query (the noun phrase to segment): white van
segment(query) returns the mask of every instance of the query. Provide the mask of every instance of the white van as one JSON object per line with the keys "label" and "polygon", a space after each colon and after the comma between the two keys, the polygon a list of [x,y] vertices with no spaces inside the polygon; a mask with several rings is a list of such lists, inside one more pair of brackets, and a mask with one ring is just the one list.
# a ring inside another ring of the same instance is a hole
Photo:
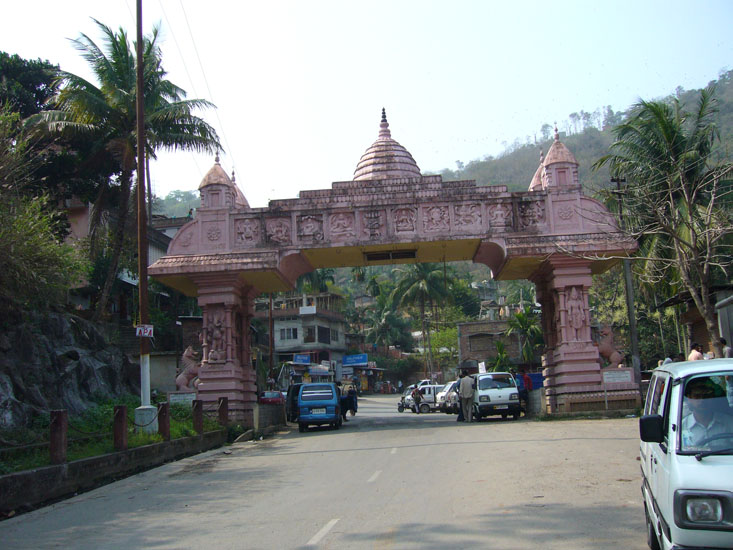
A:
{"label": "white van", "polygon": [[474,392],[474,416],[477,420],[490,415],[501,415],[505,420],[510,414],[515,421],[521,415],[521,406],[519,400],[519,391],[515,380],[510,372],[491,372],[472,375],[476,381],[476,386]]}
{"label": "white van", "polygon": [[718,549],[733,549],[733,359],[714,359],[712,360],[670,363],[656,369],[651,378],[640,426],[640,456],[642,475],[642,490],[646,517],[648,546],[654,550],[695,548]]}
{"label": "white van", "polygon": [[[422,397],[420,405],[420,413],[428,413],[438,409],[438,403],[436,398],[438,393],[445,385],[440,384],[436,385],[434,384],[426,384],[418,386]],[[414,405],[414,401],[411,395],[408,395],[405,399],[405,406],[409,408],[414,412],[416,412]]]}

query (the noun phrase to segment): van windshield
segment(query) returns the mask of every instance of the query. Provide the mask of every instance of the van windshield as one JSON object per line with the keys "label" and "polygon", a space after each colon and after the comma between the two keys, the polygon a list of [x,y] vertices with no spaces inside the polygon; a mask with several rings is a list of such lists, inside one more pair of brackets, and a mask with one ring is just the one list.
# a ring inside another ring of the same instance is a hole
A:
{"label": "van windshield", "polygon": [[514,379],[510,374],[491,374],[491,375],[480,377],[478,387],[479,390],[496,389],[502,389],[516,386]]}
{"label": "van windshield", "polygon": [[733,371],[695,376],[687,379],[684,384],[680,427],[681,451],[713,451],[722,450],[724,454],[733,454]]}
{"label": "van windshield", "polygon": [[327,400],[333,398],[333,387],[327,384],[319,384],[317,385],[311,385],[303,387],[301,394],[301,398],[303,401],[316,400]]}

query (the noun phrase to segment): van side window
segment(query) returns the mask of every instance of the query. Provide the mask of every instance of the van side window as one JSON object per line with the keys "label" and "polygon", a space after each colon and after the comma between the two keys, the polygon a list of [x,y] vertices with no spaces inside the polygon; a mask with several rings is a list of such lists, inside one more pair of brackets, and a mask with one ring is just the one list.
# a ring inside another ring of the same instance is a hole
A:
{"label": "van side window", "polygon": [[663,410],[659,409],[662,404],[662,398],[666,385],[667,377],[660,376],[657,377],[653,392],[651,396],[651,403],[647,403],[648,409],[647,414],[663,414]]}

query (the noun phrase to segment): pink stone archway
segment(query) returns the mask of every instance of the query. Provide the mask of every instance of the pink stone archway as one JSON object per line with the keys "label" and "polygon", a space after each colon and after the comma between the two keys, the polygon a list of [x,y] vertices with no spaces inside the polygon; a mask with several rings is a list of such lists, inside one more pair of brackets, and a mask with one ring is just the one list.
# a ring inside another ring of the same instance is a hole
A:
{"label": "pink stone archway", "polygon": [[536,283],[546,344],[545,371],[549,413],[602,408],[608,400],[613,408],[629,408],[638,403],[638,384],[617,382],[603,390],[601,366],[597,346],[591,341],[588,296],[593,274],[603,272],[637,246],[619,231],[613,217],[601,203],[584,195],[578,180],[577,162],[557,137],[526,192],[509,192],[505,186],[479,186],[473,181],[444,182],[440,176],[421,176],[411,156],[390,136],[384,113],[379,138],[361,159],[355,181],[335,182],[329,190],[302,191],[297,199],[272,200],[267,208],[251,208],[240,190],[217,162],[200,184],[201,204],[194,219],[182,228],[171,243],[167,254],[149,267],[150,275],[185,293],[197,296],[204,312],[204,356],[200,372],[199,398],[209,402],[227,395],[234,418],[251,425],[255,399],[254,374],[246,335],[256,294],[291,289],[299,276],[318,268],[468,260],[488,265],[497,280],[526,278]]}

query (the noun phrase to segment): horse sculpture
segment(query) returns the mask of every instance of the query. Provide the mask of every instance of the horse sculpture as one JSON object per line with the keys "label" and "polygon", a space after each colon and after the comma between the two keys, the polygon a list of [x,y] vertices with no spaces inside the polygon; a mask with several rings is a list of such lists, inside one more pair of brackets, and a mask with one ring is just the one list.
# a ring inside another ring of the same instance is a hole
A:
{"label": "horse sculpture", "polygon": [[198,374],[201,363],[195,360],[195,353],[192,346],[188,346],[182,356],[183,371],[176,377],[176,382],[177,390],[184,391],[194,389],[198,386]]}

